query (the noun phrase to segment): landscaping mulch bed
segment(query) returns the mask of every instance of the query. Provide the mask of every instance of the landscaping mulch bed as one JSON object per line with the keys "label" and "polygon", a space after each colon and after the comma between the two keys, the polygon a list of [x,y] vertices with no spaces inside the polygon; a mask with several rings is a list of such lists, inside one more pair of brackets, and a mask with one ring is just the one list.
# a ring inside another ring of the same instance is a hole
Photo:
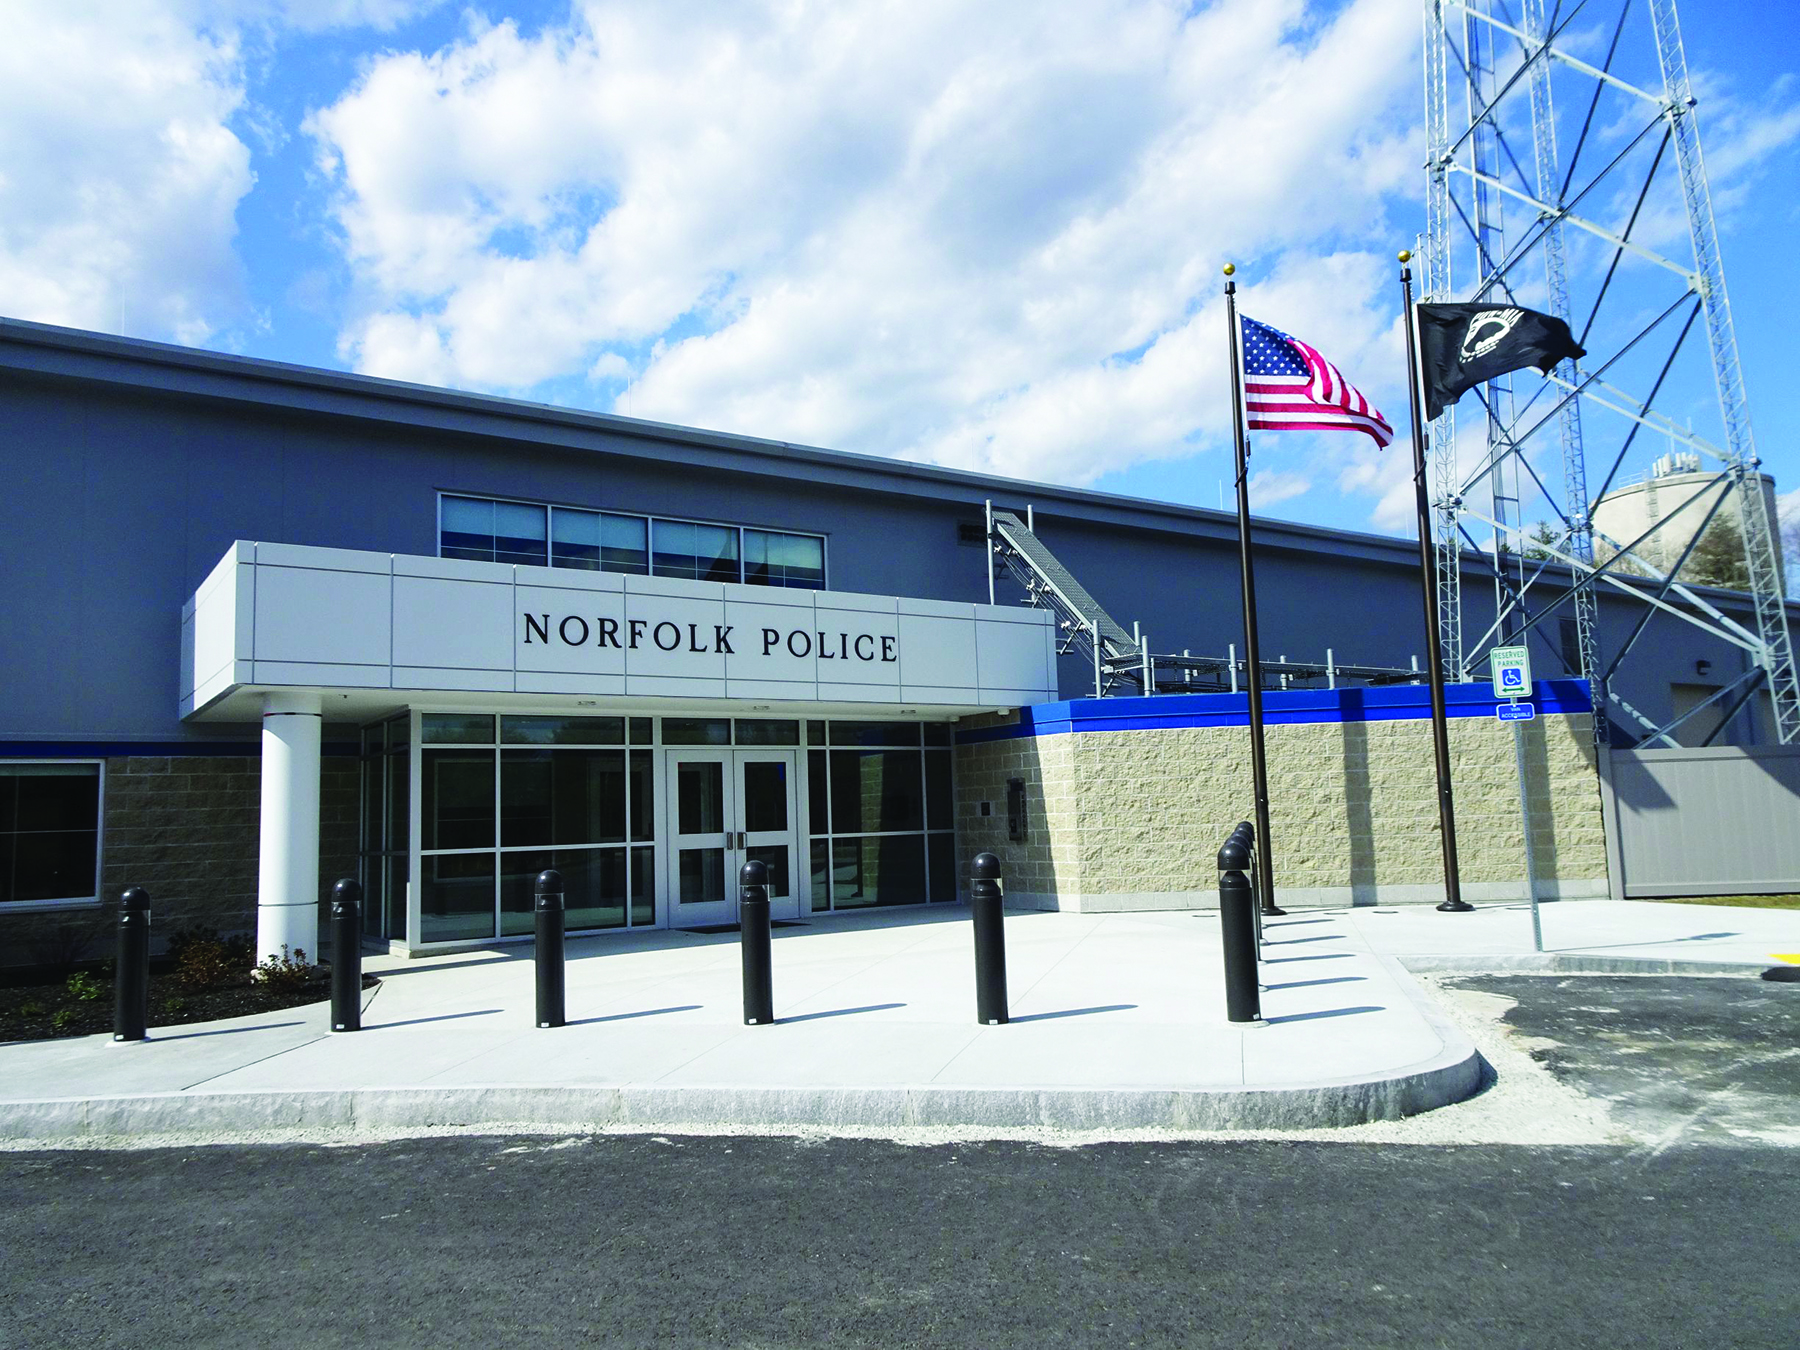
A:
{"label": "landscaping mulch bed", "polygon": [[[114,1003],[113,982],[103,973],[84,972],[67,979],[0,987],[0,1042],[50,1039],[112,1032]],[[247,975],[210,989],[196,991],[177,981],[173,972],[152,969],[149,982],[149,1025],[153,1027],[209,1021],[281,1010],[326,1001],[330,996],[329,969],[317,966],[315,976],[282,988],[252,983]],[[379,983],[375,976],[363,976],[365,989]]]}

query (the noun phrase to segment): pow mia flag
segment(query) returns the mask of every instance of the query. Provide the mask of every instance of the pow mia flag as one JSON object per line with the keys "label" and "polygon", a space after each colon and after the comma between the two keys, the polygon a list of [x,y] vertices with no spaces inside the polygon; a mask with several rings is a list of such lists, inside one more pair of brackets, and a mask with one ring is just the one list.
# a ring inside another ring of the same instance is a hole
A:
{"label": "pow mia flag", "polygon": [[1513,306],[1488,304],[1420,304],[1416,305],[1427,415],[1434,420],[1470,388],[1509,372],[1532,365],[1547,373],[1564,359],[1578,359],[1587,353],[1574,339],[1566,322],[1554,316]]}

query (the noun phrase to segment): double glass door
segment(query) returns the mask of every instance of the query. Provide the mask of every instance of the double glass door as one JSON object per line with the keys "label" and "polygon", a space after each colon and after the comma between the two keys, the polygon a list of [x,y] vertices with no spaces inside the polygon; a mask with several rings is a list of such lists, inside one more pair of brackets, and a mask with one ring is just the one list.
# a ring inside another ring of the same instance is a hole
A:
{"label": "double glass door", "polygon": [[669,796],[668,894],[672,897],[669,926],[684,927],[735,922],[738,916],[739,870],[748,861],[760,861],[766,865],[772,917],[796,918],[799,911],[799,843],[796,779],[798,751],[775,749],[697,749],[668,751],[666,783]]}

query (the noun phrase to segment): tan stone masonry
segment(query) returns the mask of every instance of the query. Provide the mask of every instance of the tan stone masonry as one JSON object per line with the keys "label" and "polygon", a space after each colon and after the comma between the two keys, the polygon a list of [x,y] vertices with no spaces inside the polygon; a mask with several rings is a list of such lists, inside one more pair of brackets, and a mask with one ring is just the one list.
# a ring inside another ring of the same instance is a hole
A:
{"label": "tan stone masonry", "polygon": [[[1011,902],[1080,910],[1183,908],[1216,905],[1216,849],[1234,825],[1252,816],[1248,727],[1079,732],[959,746],[956,753],[959,871],[982,849],[997,853]],[[1277,894],[1296,903],[1382,903],[1441,900],[1443,882],[1429,721],[1398,720],[1271,725],[1266,730]],[[1601,804],[1588,715],[1548,715],[1524,724],[1527,777],[1531,785],[1534,855],[1540,898],[1598,896],[1608,892]],[[1527,891],[1512,729],[1487,717],[1463,717],[1449,722],[1460,861],[1466,899],[1522,899]],[[1024,841],[1008,840],[1006,804],[1010,777],[1027,785]]]}

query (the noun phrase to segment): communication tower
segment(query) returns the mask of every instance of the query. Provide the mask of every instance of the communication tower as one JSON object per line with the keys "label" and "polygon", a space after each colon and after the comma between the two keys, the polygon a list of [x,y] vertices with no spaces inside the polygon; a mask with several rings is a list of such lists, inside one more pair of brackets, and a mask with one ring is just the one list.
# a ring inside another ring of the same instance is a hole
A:
{"label": "communication tower", "polygon": [[[1780,742],[1800,742],[1800,690],[1786,618],[1775,531],[1758,467],[1684,52],[1673,0],[1424,0],[1427,214],[1422,270],[1425,300],[1512,303],[1563,317],[1588,354],[1543,376],[1529,369],[1477,388],[1458,407],[1482,432],[1459,437],[1451,409],[1430,426],[1440,633],[1447,678],[1480,678],[1489,648],[1521,642],[1543,623],[1563,625],[1550,649],[1594,688],[1597,738],[1616,722],[1644,744],[1674,744],[1678,726],[1708,708],[1719,708],[1721,728],[1761,689],[1767,689]],[[1749,670],[1676,719],[1659,724],[1613,689],[1613,678],[1653,621],[1690,623],[1748,652]],[[1595,528],[1592,504],[1672,445],[1698,457],[1718,488],[1694,492],[1635,538],[1616,539]],[[1677,574],[1727,501],[1741,529],[1754,623],[1744,627]],[[1615,651],[1600,650],[1595,597],[1602,589],[1631,596],[1643,609]],[[1492,574],[1494,618],[1466,620],[1465,571],[1479,565]],[[1686,510],[1678,529],[1687,546],[1666,553],[1649,542]],[[1585,461],[1589,444],[1597,451],[1594,484]],[[1534,510],[1550,530],[1528,533]],[[1701,430],[1689,421],[1704,404]]]}

